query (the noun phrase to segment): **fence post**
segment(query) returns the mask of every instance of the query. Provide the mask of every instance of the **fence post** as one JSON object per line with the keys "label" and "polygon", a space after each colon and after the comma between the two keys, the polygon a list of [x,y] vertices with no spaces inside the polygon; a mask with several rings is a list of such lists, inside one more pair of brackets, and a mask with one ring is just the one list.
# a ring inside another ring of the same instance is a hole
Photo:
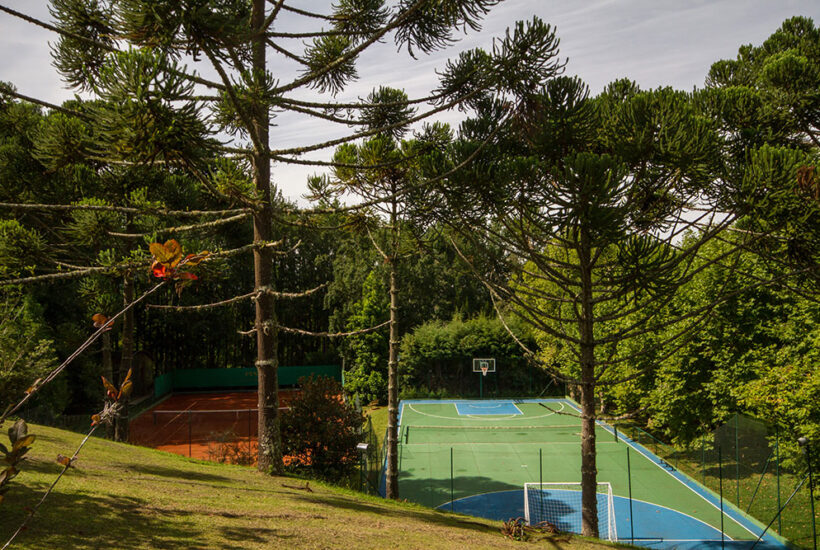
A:
{"label": "fence post", "polygon": [[631,544],[635,545],[634,544],[634,524],[633,507],[632,494],[631,477],[631,473],[630,450],[628,446],[626,447],[627,455],[628,486],[629,496],[629,517],[631,533]]}
{"label": "fence post", "polygon": [[543,518],[544,511],[545,509],[543,501],[543,463],[542,448],[539,448],[539,502],[540,508],[539,512]]}
{"label": "fence post", "polygon": [[189,454],[189,459],[192,455],[192,415],[191,410],[188,410],[188,432]]}
{"label": "fence post", "polygon": [[454,510],[454,474],[453,451],[453,447],[451,447],[450,450],[451,475],[451,512],[455,511]]}
{"label": "fence post", "polygon": [[705,479],[705,433],[706,432],[702,433],[701,442],[702,453],[701,460],[701,465],[702,483],[704,487],[706,486]]}
{"label": "fence post", "polygon": [[739,415],[737,412],[735,415],[735,444],[736,474],[736,497],[737,505],[740,509],[740,490],[739,453],[739,430],[738,423]]}
{"label": "fence post", "polygon": [[721,520],[721,549],[725,548],[724,521],[723,492],[723,486],[722,463],[722,450],[721,446],[718,446],[719,477],[720,508]]}
{"label": "fence post", "polygon": [[252,455],[252,409],[248,409],[248,435],[249,457],[253,456]]}
{"label": "fence post", "polygon": [[806,455],[807,466],[808,468],[809,492],[810,511],[811,517],[812,537],[813,549],[817,550],[817,542],[816,525],[814,500],[813,468],[810,441],[805,437],[800,437],[798,440],[798,444],[802,447]]}
{"label": "fence post", "polygon": [[[781,507],[781,497],[780,476],[779,443],[779,430],[776,426],[775,432],[776,440],[776,473],[777,495],[777,499],[778,511]],[[782,522],[780,514],[778,514],[778,528],[777,530],[778,534],[782,534]]]}

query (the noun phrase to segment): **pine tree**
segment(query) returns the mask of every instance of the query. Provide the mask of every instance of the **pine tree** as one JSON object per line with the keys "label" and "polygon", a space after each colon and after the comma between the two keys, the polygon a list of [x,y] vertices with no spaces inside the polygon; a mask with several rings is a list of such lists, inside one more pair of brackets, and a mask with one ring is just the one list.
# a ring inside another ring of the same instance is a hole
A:
{"label": "pine tree", "polygon": [[[280,472],[282,467],[277,411],[277,344],[280,327],[274,301],[280,295],[272,287],[273,249],[283,246],[271,234],[275,213],[272,198],[271,162],[335,166],[331,163],[306,161],[298,156],[382,133],[457,105],[468,105],[483,93],[514,94],[530,87],[530,82],[555,71],[556,40],[548,26],[538,23],[526,28],[522,26],[499,42],[495,55],[463,55],[442,72],[441,85],[432,95],[406,102],[433,105],[406,122],[385,120],[382,127],[351,132],[344,137],[300,147],[271,147],[272,113],[285,111],[350,127],[367,126],[366,113],[373,110],[370,102],[304,101],[298,94],[308,90],[335,95],[357,76],[356,59],[362,52],[392,35],[396,44],[412,55],[429,53],[454,43],[457,28],[478,28],[479,21],[498,0],[400,0],[390,5],[382,0],[341,0],[322,14],[298,8],[279,0],[197,0],[154,2],[142,0],[53,0],[52,11],[59,36],[53,52],[56,67],[70,86],[92,94],[97,100],[88,114],[96,126],[88,156],[109,163],[158,164],[169,170],[185,170],[195,175],[203,186],[226,203],[251,209],[253,221],[254,290],[255,312],[253,331],[256,337],[259,390],[259,469]],[[297,65],[299,76],[282,83],[268,70],[271,56]],[[288,25],[288,19],[315,25],[312,31],[302,33],[274,32],[276,24]],[[180,62],[185,57],[219,75],[215,80],[204,78]],[[221,132],[234,136],[234,142],[223,146],[214,136]],[[12,9],[0,6],[4,12],[33,21]],[[234,160],[213,162],[216,155],[228,155]],[[282,46],[306,39],[302,46]]]}
{"label": "pine tree", "polygon": [[[812,164],[812,155],[798,149],[745,142],[740,163],[730,134],[717,132],[718,119],[704,115],[695,95],[666,89],[643,91],[629,81],[614,82],[600,96],[590,99],[586,86],[576,78],[560,77],[546,82],[521,108],[513,124],[486,150],[481,160],[446,180],[435,197],[442,221],[450,223],[481,254],[462,255],[491,290],[500,312],[518,317],[560,350],[566,362],[544,364],[556,377],[577,389],[581,426],[582,525],[584,534],[598,536],[595,422],[599,387],[632,381],[650,370],[655,361],[674,353],[718,304],[743,290],[725,285],[715,291],[715,299],[693,311],[672,311],[662,308],[685,283],[712,264],[743,274],[740,252],[745,249],[764,250],[766,242],[778,242],[785,251],[804,239],[790,231],[789,220],[799,220],[802,228],[820,229],[820,201],[806,201],[797,184],[800,168]],[[498,105],[488,103],[482,117],[465,122],[453,149],[453,163],[472,153],[493,129]],[[803,255],[770,254],[788,267],[768,281],[750,280],[749,285],[771,284],[815,271],[818,257],[813,249],[800,248]],[[702,248],[712,241],[732,243],[722,255],[702,261]],[[630,340],[656,334],[651,346],[630,346]],[[539,361],[537,350],[526,349],[532,359]],[[726,239],[729,231],[742,237]],[[746,231],[753,219],[756,231]]]}

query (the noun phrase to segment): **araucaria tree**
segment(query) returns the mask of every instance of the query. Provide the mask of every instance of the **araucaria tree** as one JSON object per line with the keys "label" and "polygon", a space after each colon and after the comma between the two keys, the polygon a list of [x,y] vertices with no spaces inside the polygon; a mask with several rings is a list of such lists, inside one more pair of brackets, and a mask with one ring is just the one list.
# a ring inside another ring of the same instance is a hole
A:
{"label": "araucaria tree", "polygon": [[[596,394],[602,386],[618,384],[643,375],[657,361],[673,353],[720,301],[740,291],[737,287],[716,289],[714,300],[692,311],[672,311],[663,307],[680,287],[710,265],[718,264],[730,270],[741,269],[738,252],[766,242],[800,238],[782,231],[789,219],[816,226],[820,212],[816,202],[806,201],[798,184],[798,173],[813,162],[813,152],[781,143],[730,141],[738,134],[721,127],[717,116],[705,114],[694,95],[667,89],[641,91],[629,81],[614,82],[601,95],[590,99],[586,86],[576,78],[562,77],[544,83],[520,108],[512,123],[476,163],[446,180],[438,197],[443,221],[447,221],[482,254],[463,254],[490,290],[505,315],[516,315],[531,326],[565,361],[543,361],[557,376],[576,389],[581,408],[582,533],[598,536],[596,498]],[[453,144],[453,164],[466,156],[492,131],[499,106],[488,104],[482,116],[463,124],[459,140]],[[705,261],[700,257],[704,245],[717,239],[732,243],[723,253]],[[762,220],[753,231],[742,231],[743,222]],[[630,346],[632,340],[655,334],[640,346]]]}
{"label": "araucaria tree", "polygon": [[[402,229],[407,224],[407,202],[418,182],[414,176],[415,156],[421,154],[422,144],[397,141],[408,129],[401,123],[411,118],[412,111],[407,105],[407,96],[403,91],[383,87],[368,98],[374,107],[366,111],[366,117],[374,127],[394,126],[392,131],[381,133],[359,145],[343,144],[336,152],[334,159],[337,165],[331,185],[338,192],[348,191],[354,193],[372,205],[378,216],[371,222],[364,221],[363,225],[372,243],[389,268],[389,301],[388,384],[387,390],[388,416],[385,496],[398,499],[398,367],[399,329],[399,263],[408,252],[402,245],[408,240]],[[344,168],[345,165],[363,167],[359,169]]]}
{"label": "araucaria tree", "polygon": [[[70,86],[94,94],[92,118],[97,121],[93,155],[108,162],[160,164],[171,170],[184,169],[196,175],[204,187],[226,202],[252,209],[254,239],[254,289],[259,401],[259,469],[281,472],[282,462],[277,406],[277,337],[279,328],[274,299],[278,295],[272,287],[272,262],[276,240],[271,230],[276,213],[270,197],[275,188],[271,178],[271,162],[328,165],[299,159],[300,155],[392,130],[394,122],[386,119],[380,129],[365,120],[369,102],[304,101],[311,91],[335,95],[357,76],[356,59],[364,50],[391,37],[409,53],[428,53],[452,44],[457,28],[477,28],[479,19],[500,0],[401,0],[391,3],[380,0],[341,0],[320,13],[290,5],[283,0],[195,0],[173,1],[121,0],[53,0],[52,9],[59,38],[54,47],[55,65]],[[490,84],[489,74],[471,63],[451,65],[443,74],[444,84],[433,96],[408,101],[430,107],[414,117],[411,122],[456,105]],[[319,119],[353,129],[346,137],[300,147],[271,145],[271,123],[275,112]],[[541,67],[538,34],[526,33],[507,39],[505,61],[521,67]],[[312,31],[297,33],[277,31],[296,18],[298,24],[315,25]],[[270,72],[273,61],[291,65],[288,73],[299,73],[291,79]],[[189,58],[215,79],[203,78],[180,62]],[[213,138],[222,131],[235,138],[226,147]],[[8,14],[20,16],[16,11],[0,6]],[[215,155],[230,157],[214,163]]]}

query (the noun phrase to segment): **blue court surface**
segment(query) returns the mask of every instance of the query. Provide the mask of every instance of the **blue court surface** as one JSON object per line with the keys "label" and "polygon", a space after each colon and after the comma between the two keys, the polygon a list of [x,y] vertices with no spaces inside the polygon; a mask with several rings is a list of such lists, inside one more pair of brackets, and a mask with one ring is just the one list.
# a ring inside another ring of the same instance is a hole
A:
{"label": "blue court surface", "polygon": [[463,416],[480,415],[521,415],[524,413],[511,401],[466,401],[455,403],[456,409],[459,415]]}
{"label": "blue court surface", "polygon": [[[633,499],[630,512],[630,499],[616,496],[614,500],[618,541],[651,548],[688,550],[728,548],[733,549],[750,549],[755,542],[749,540],[737,541],[721,537],[720,530],[690,516],[665,507]],[[524,490],[511,490],[470,496],[440,505],[438,509],[500,521],[524,516]],[[571,526],[580,524],[580,510],[572,506],[567,506],[567,511],[555,524],[562,531],[573,531]],[[763,550],[786,549],[784,545],[776,541],[763,539],[754,548]],[[603,525],[606,519],[600,516],[598,524]]]}
{"label": "blue court surface", "polygon": [[[580,424],[578,406],[571,399],[455,400],[403,400],[399,407],[399,493],[401,497],[433,508],[503,521],[525,516],[524,485],[538,483],[572,484],[580,481]],[[672,467],[648,449],[620,434],[617,438],[611,426],[599,421],[595,428],[596,438],[598,481],[611,486],[618,541],[650,548],[673,550],[718,549],[722,548],[771,550],[789,548],[785,542],[769,531],[756,543],[765,527],[688,476]],[[577,490],[571,499],[564,500],[560,493],[572,494],[572,490],[550,489],[538,497],[549,501],[549,521],[565,532],[579,532],[580,506]]]}

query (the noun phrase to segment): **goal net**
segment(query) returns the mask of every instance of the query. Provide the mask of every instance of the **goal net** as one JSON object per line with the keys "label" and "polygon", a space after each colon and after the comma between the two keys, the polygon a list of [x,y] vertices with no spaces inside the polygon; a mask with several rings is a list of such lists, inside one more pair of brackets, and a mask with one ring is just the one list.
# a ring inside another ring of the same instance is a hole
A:
{"label": "goal net", "polygon": [[[582,503],[581,482],[546,482],[542,483],[526,483],[524,489],[525,519],[530,526],[546,521],[555,526],[560,531],[581,534],[582,530],[581,520]],[[598,527],[600,537],[612,541],[618,541],[615,518],[613,492],[609,482],[599,482],[597,486]]]}

